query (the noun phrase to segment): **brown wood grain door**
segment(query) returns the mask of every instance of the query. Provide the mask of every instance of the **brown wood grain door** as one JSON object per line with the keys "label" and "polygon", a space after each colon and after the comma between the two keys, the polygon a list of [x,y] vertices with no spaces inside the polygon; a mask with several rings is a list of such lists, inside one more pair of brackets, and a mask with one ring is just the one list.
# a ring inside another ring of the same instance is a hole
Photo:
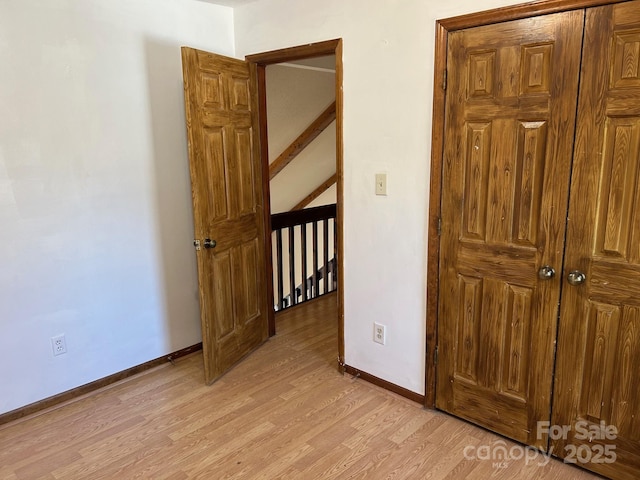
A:
{"label": "brown wood grain door", "polygon": [[[569,181],[571,165],[584,12],[576,11],[457,31],[449,34],[445,145],[443,171],[442,222],[436,407],[513,438],[546,449],[547,438],[536,438],[536,421],[550,418],[552,377]],[[545,265],[553,266],[559,274],[548,280],[539,279],[539,269]]]}
{"label": "brown wood grain door", "polygon": [[193,200],[195,238],[202,242],[197,254],[205,375],[206,383],[212,382],[263,342],[268,336],[268,302],[266,286],[268,279],[264,254],[265,232],[261,180],[256,79],[255,67],[250,63],[184,47],[182,52],[186,115]]}
{"label": "brown wood grain door", "polygon": [[[570,427],[567,437],[552,443],[554,453],[574,461],[598,457],[588,464],[589,468],[616,479],[640,479],[640,147],[640,1],[587,9],[575,154],[570,201],[554,396],[553,423]],[[600,425],[614,426],[618,432],[614,440],[596,434]],[[584,284],[571,285],[566,278],[573,271],[581,271],[586,277]],[[615,463],[607,462],[611,457],[603,448],[613,444],[616,457]],[[592,433],[585,436],[585,428]]]}

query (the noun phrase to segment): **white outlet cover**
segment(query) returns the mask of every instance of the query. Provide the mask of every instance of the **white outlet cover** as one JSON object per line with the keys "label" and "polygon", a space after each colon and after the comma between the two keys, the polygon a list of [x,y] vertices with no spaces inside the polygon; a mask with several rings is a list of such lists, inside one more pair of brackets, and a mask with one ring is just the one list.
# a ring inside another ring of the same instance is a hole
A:
{"label": "white outlet cover", "polygon": [[51,337],[51,341],[53,353],[54,356],[62,355],[67,353],[66,339],[64,334]]}
{"label": "white outlet cover", "polygon": [[374,326],[373,337],[374,342],[383,345],[387,344],[386,343],[386,326],[378,323],[374,322]]}

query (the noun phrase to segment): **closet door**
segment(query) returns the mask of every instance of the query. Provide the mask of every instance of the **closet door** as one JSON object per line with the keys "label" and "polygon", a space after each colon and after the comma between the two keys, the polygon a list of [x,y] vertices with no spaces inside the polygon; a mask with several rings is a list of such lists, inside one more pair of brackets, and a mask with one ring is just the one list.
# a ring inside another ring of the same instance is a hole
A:
{"label": "closet door", "polygon": [[536,421],[549,420],[557,320],[567,204],[574,131],[584,11],[576,11],[456,31],[449,35],[445,147],[444,151],[438,340],[437,407],[520,441],[547,449],[547,438],[536,436]]}
{"label": "closet door", "polygon": [[[587,9],[575,155],[570,200],[553,410],[553,424],[570,426],[567,438],[552,443],[554,453],[580,463],[591,460],[586,467],[616,479],[640,479],[640,133],[640,1]],[[604,432],[602,425],[616,427],[617,434],[610,428]]]}

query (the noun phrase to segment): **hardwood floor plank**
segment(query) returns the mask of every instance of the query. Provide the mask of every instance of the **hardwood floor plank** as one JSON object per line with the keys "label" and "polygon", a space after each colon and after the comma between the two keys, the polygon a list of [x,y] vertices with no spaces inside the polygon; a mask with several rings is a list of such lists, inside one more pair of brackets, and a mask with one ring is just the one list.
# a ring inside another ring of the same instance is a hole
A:
{"label": "hardwood floor plank", "polygon": [[394,432],[390,435],[389,440],[390,440],[398,445],[401,445],[411,437],[425,425],[429,421],[429,417],[425,415],[418,416],[412,416],[405,424],[400,426],[394,430]]}
{"label": "hardwood floor plank", "polygon": [[203,383],[202,353],[196,353],[108,387],[53,410],[0,427],[0,477],[4,480],[41,479],[151,479],[155,480],[212,479],[263,479],[424,478],[450,480],[465,478],[517,479],[552,478],[584,480],[597,477],[552,459],[546,467],[526,465],[524,461],[511,461],[505,469],[496,469],[490,461],[466,460],[463,453],[465,446],[489,445],[502,440],[510,447],[519,445],[440,412],[424,410],[419,404],[358,379],[337,372],[337,331],[335,294],[277,314],[278,334],[217,382],[209,387]]}

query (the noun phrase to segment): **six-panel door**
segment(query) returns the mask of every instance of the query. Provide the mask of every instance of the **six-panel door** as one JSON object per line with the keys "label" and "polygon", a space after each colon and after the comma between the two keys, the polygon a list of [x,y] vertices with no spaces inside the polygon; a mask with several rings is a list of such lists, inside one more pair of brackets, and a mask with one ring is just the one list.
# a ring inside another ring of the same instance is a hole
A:
{"label": "six-panel door", "polygon": [[[570,427],[566,435],[560,435],[552,445],[555,454],[616,479],[640,479],[640,59],[640,1],[589,9],[586,13],[585,36],[573,173],[572,179],[559,333],[552,424]],[[585,274],[584,284],[572,285],[566,279],[573,270]]]}
{"label": "six-panel door", "polygon": [[193,201],[195,238],[201,241],[202,249],[197,252],[205,375],[208,384],[213,381],[267,339],[269,301],[266,294],[265,230],[263,218],[264,203],[261,182],[255,69],[247,62],[189,48],[183,46],[182,53],[185,88],[185,100]]}
{"label": "six-panel door", "polygon": [[444,150],[438,339],[437,407],[515,439],[546,449],[546,438],[536,438],[535,421],[549,416],[560,283],[558,276],[542,281],[538,271],[546,265],[561,270],[581,50],[583,15],[582,10],[464,30],[449,34],[445,146]]}
{"label": "six-panel door", "polygon": [[[450,85],[447,95],[443,182],[439,312],[437,406],[508,436],[540,448],[615,479],[640,479],[640,2],[636,1],[454,32],[449,35],[448,66]],[[547,31],[548,38],[535,37],[541,29]],[[559,330],[554,330],[560,301]],[[578,72],[580,76],[579,98],[576,92]],[[555,375],[552,410],[551,382]],[[569,208],[566,200],[571,175]],[[543,433],[551,429],[552,439]]]}

